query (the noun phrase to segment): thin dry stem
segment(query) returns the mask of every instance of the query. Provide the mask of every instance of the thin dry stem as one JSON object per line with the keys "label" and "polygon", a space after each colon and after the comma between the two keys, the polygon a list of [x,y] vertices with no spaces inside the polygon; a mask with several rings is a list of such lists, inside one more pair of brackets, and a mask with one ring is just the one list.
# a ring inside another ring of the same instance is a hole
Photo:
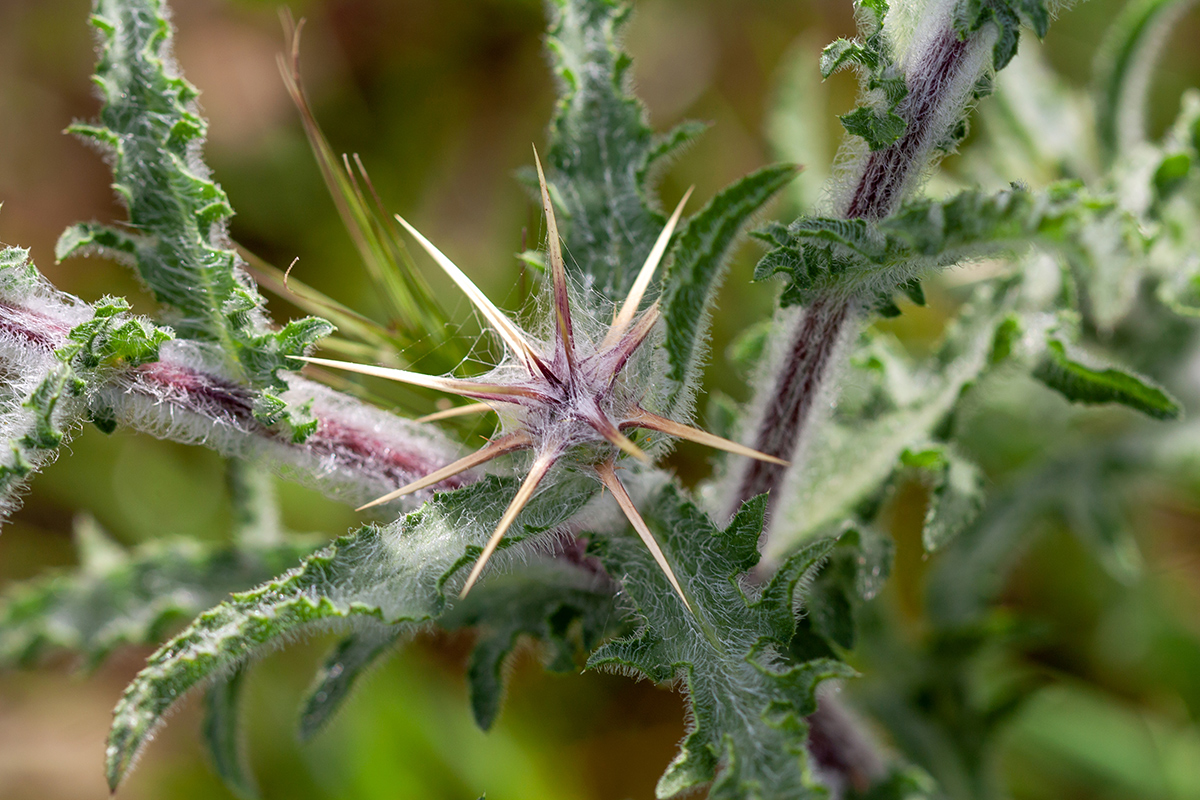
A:
{"label": "thin dry stem", "polygon": [[461,289],[484,316],[516,357],[531,370],[541,365],[541,361],[518,327],[497,307],[483,293],[451,260],[402,217],[396,215],[397,220],[418,242],[443,270]]}
{"label": "thin dry stem", "polygon": [[415,419],[415,422],[422,423],[442,421],[447,419],[463,417],[492,412],[494,410],[488,403],[474,403],[466,405],[457,406],[420,417]]}
{"label": "thin dry stem", "polygon": [[399,369],[312,357],[294,357],[298,360],[322,366],[395,381],[470,398],[511,402],[517,402],[521,399],[544,402],[546,398],[539,393],[525,387],[467,381],[459,379],[428,375]]}

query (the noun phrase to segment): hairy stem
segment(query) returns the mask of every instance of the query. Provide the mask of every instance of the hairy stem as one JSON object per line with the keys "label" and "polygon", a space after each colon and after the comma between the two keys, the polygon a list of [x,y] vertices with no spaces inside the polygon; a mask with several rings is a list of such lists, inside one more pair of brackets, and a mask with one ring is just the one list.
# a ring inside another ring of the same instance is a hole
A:
{"label": "hairy stem", "polygon": [[[973,86],[987,68],[986,53],[996,32],[989,27],[963,41],[952,27],[948,14],[941,28],[932,36],[907,73],[908,95],[895,112],[906,121],[905,133],[889,147],[869,153],[862,162],[858,178],[843,205],[843,217],[879,220],[891,214],[928,167],[935,147],[950,125],[958,120],[970,95],[962,88]],[[764,386],[768,400],[754,430],[753,449],[791,462],[808,427],[817,399],[834,362],[833,354],[857,317],[860,298],[831,295],[815,300],[798,318],[787,335],[788,346],[773,379]],[[755,461],[744,465],[730,507],[730,514],[749,498],[769,491],[773,507],[789,467]]]}
{"label": "hairy stem", "polygon": [[[426,428],[383,412],[304,379],[290,376],[288,394],[301,404],[311,401],[320,425],[303,445],[261,423],[254,415],[254,393],[249,388],[222,375],[219,368],[206,366],[202,352],[183,341],[163,346],[160,361],[130,368],[116,369],[102,386],[91,388],[87,403],[92,412],[102,410],[121,424],[165,439],[209,446],[223,454],[266,465],[285,476],[356,505],[426,474],[453,457],[455,447]],[[10,344],[0,350],[0,358],[15,364],[32,355],[48,354],[63,345],[72,325],[40,311],[11,303],[0,303],[0,333]],[[465,475],[443,481],[442,487],[451,488],[470,482]]]}
{"label": "hairy stem", "polygon": [[[973,86],[990,66],[986,56],[996,34],[992,25],[965,39],[955,31],[948,15],[926,40],[907,70],[908,95],[895,111],[906,121],[905,133],[892,145],[869,153],[861,160],[860,175],[840,205],[841,216],[876,221],[891,215],[929,167],[938,142],[961,117]],[[836,362],[839,345],[854,331],[862,302],[858,297],[829,294],[812,302],[787,330],[783,359],[773,377],[761,387],[767,394],[751,446],[756,450],[794,463],[801,442],[812,423],[822,389]],[[822,696],[818,711],[810,717],[809,753],[836,792],[848,786],[861,792],[886,775],[886,762],[876,741],[833,696]],[[739,476],[730,514],[744,502],[766,491],[772,507],[776,505],[789,467],[761,461],[746,461]]]}

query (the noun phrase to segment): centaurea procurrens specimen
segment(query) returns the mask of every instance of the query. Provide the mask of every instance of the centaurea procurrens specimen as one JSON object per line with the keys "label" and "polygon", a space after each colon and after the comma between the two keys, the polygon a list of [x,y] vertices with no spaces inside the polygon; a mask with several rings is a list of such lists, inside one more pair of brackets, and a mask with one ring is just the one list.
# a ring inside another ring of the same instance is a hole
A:
{"label": "centaurea procurrens specimen", "polygon": [[624,433],[636,429],[653,431],[778,464],[786,462],[693,427],[662,417],[642,407],[637,387],[623,385],[622,374],[629,361],[644,344],[660,317],[657,300],[639,315],[638,310],[669,244],[691,190],[685,195],[666,224],[602,340],[598,344],[577,333],[573,320],[568,284],[555,213],[542,167],[534,151],[548,231],[548,253],[555,319],[553,340],[545,350],[497,307],[447,256],[401,217],[396,218],[467,295],[517,361],[515,367],[503,366],[475,381],[318,358],[305,359],[312,363],[399,381],[511,408],[517,421],[515,428],[494,438],[481,449],[362,507],[374,506],[429,487],[499,457],[522,449],[536,452],[531,468],[464,584],[462,597],[471,590],[500,541],[555,464],[580,445],[611,444],[612,452],[598,454],[589,449],[589,463],[653,555],[686,606],[687,598],[665,557],[616,473],[621,452],[647,463],[651,458]]}

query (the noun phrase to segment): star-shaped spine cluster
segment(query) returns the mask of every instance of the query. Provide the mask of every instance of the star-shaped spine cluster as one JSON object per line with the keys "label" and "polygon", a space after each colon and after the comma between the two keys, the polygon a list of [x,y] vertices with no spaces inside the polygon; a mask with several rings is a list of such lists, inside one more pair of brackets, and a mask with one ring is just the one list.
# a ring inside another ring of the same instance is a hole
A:
{"label": "star-shaped spine cluster", "polygon": [[614,449],[590,463],[687,606],[689,602],[664,555],[616,473],[621,452],[649,464],[648,455],[624,433],[635,428],[653,431],[766,461],[783,462],[736,443],[645,410],[634,392],[619,381],[632,356],[644,345],[660,317],[657,300],[639,315],[639,308],[668,246],[691,191],[685,196],[668,221],[599,345],[576,334],[556,217],[541,163],[536,162],[548,232],[548,257],[553,289],[554,337],[544,351],[483,293],[455,264],[400,216],[398,220],[470,299],[514,357],[516,363],[475,380],[419,374],[411,371],[316,358],[304,359],[312,363],[411,384],[478,400],[480,404],[427,418],[437,418],[491,408],[496,403],[514,410],[518,424],[471,454],[362,507],[375,506],[421,490],[508,453],[532,449],[536,454],[528,473],[466,581],[461,596],[469,592],[511,525],[555,464],[578,445],[611,445]]}

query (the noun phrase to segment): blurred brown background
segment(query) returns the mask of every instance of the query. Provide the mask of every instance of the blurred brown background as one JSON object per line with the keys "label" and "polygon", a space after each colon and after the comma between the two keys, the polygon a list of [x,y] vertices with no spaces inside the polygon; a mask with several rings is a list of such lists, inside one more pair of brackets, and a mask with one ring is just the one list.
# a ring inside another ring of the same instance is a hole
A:
{"label": "blurred brown background", "polygon": [[[539,212],[511,175],[530,160],[530,142],[541,145],[555,94],[542,49],[543,9],[539,0],[314,0],[290,5],[308,20],[302,58],[314,108],[336,149],[360,153],[385,200],[446,249],[503,306],[516,302],[517,253],[539,236]],[[327,733],[306,748],[293,740],[295,706],[328,639],[320,637],[266,658],[250,677],[250,755],[268,798],[461,798],[591,800],[649,797],[683,730],[683,705],[674,693],[606,675],[546,677],[530,653],[517,660],[509,701],[495,731],[485,736],[470,723],[462,677],[468,637],[427,637],[380,670]],[[177,0],[177,56],[212,122],[206,156],[237,211],[232,235],[278,265],[300,257],[296,275],[351,306],[370,312],[374,297],[327,195],[274,64],[283,41],[275,3],[246,0]],[[773,160],[765,124],[784,60],[797,49],[814,57],[823,43],[854,34],[849,0],[640,0],[628,36],[638,91],[659,130],[688,117],[712,122],[712,129],[663,176],[662,195],[671,204],[692,183],[702,200],[743,174]],[[108,170],[97,155],[61,132],[67,123],[96,113],[88,78],[94,59],[87,0],[0,0],[0,241],[30,247],[37,266],[61,288],[91,301],[106,293],[127,295],[144,311],[153,307],[125,269],[97,259],[54,264],[53,244],[66,225],[79,220],[123,218],[111,198]],[[74,514],[87,510],[126,545],[165,535],[221,538],[228,528],[228,505],[218,456],[122,432],[109,437],[89,428],[33,486],[25,507],[0,535],[0,586],[73,562],[69,531]],[[110,709],[147,653],[125,651],[92,676],[75,677],[66,662],[36,674],[0,674],[0,800],[104,798],[101,762]],[[203,763],[193,702],[172,720],[121,793],[126,798],[210,798],[227,796]],[[1064,14],[1049,36],[1048,55],[1070,82],[1085,84],[1094,48],[1120,0],[1091,0]],[[713,385],[740,396],[721,364],[724,345],[751,317],[769,312],[772,288],[747,284],[757,250],[747,244],[731,270],[723,305],[740,313],[716,318]],[[1175,33],[1153,96],[1154,123],[1159,129],[1174,116],[1180,89],[1200,83],[1200,25],[1194,14]],[[342,534],[356,516],[306,491],[282,485],[285,517],[294,530]],[[840,74],[830,84],[828,136],[837,137],[836,114],[852,106],[853,78]],[[1186,586],[1200,582],[1200,558],[1193,542],[1181,563]],[[274,297],[271,309],[280,318],[299,312]]]}

